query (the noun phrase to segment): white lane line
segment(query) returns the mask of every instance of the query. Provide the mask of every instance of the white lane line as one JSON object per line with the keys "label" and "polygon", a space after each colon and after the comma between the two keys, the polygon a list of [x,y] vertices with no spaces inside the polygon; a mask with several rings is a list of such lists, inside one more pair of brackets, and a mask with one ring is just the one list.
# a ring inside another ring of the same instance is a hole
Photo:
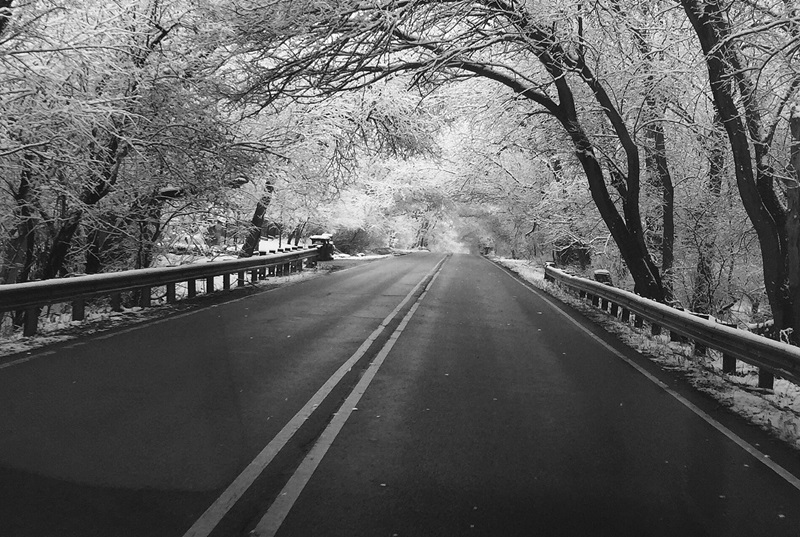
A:
{"label": "white lane line", "polygon": [[277,532],[298,498],[334,441],[366,391],[398,339],[403,332],[442,269],[440,263],[437,271],[423,292],[404,317],[387,342],[367,369],[358,383],[335,414],[331,421],[317,440],[314,445],[250,535],[252,537],[273,537]]}
{"label": "white lane line", "polygon": [[[762,452],[722,424],[660,380],[641,366],[604,341],[572,317],[539,291],[535,290],[504,270],[498,269],[517,283],[535,294],[573,324],[579,328],[593,339],[673,397],[690,410],[749,454],[785,480],[796,489],[800,491],[800,479],[778,464]],[[493,266],[498,267],[490,262]]]}
{"label": "white lane line", "polygon": [[0,370],[28,362],[41,355],[39,353],[37,356],[33,356],[22,358],[12,361],[0,364]]}
{"label": "white lane line", "polygon": [[304,406],[294,416],[203,514],[184,535],[184,537],[207,537],[275,457],[285,446],[297,431],[354,365],[361,359],[368,349],[429,277],[435,276],[446,258],[443,258],[416,285],[371,334],[345,363],[327,380]]}

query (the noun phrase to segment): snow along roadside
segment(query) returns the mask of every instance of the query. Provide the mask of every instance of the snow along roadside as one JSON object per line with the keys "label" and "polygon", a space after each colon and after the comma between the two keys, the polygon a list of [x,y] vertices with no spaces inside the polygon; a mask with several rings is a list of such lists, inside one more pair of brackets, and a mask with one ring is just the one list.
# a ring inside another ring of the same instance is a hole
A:
{"label": "snow along roadside", "polygon": [[713,396],[721,404],[794,447],[800,451],[800,387],[785,380],[776,378],[773,391],[757,389],[757,368],[737,361],[736,373],[730,375],[722,373],[722,354],[716,351],[709,351],[705,357],[692,356],[692,345],[671,342],[668,335],[651,336],[647,330],[639,331],[565,292],[559,286],[544,281],[544,269],[528,261],[497,258],[491,258],[497,263],[511,270],[533,285],[580,311],[603,328],[665,369],[682,372],[695,388]]}

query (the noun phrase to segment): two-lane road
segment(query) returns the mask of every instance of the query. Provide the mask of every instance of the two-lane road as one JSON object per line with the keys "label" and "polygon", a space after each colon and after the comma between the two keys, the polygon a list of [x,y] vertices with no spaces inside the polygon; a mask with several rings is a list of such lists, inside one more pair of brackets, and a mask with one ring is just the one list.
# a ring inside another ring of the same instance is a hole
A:
{"label": "two-lane road", "polygon": [[672,385],[675,381],[581,320],[574,322],[544,298],[481,257],[417,254],[378,262],[174,318],[43,351],[32,360],[0,371],[0,536],[125,535],[136,536],[229,535],[330,536],[591,535],[800,535],[800,482],[763,464],[751,444],[759,443],[796,476],[800,467],[798,458],[709,404],[703,417],[691,403],[663,389],[653,375]]}

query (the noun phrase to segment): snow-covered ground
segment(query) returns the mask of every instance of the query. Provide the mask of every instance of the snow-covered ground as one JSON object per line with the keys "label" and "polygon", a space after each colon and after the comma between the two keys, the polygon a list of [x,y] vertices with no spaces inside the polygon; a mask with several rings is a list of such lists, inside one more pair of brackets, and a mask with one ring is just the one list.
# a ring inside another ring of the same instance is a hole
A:
{"label": "snow-covered ground", "polygon": [[758,369],[738,361],[736,372],[730,375],[722,373],[722,354],[711,350],[703,357],[693,356],[691,345],[671,342],[668,335],[651,336],[648,330],[638,330],[566,292],[559,287],[544,280],[544,268],[527,261],[495,258],[495,261],[507,267],[542,290],[577,309],[623,341],[666,369],[679,371],[684,374],[694,387],[712,396],[725,406],[800,450],[800,387],[783,379],[775,379],[774,390],[762,390],[757,388],[758,380]]}

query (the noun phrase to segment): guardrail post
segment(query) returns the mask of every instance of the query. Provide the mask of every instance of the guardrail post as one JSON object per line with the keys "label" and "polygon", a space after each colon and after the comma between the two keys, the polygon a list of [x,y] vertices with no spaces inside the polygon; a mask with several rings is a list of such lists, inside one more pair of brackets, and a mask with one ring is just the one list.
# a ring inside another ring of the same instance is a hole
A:
{"label": "guardrail post", "polygon": [[758,387],[764,389],[773,389],[774,385],[774,375],[768,371],[762,368],[759,368],[758,381]]}
{"label": "guardrail post", "polygon": [[214,290],[214,276],[210,276],[206,277],[206,293],[212,293]]}
{"label": "guardrail post", "polygon": [[237,274],[237,285],[238,287],[242,287],[244,286],[246,282],[245,275],[245,271],[239,271]]}
{"label": "guardrail post", "polygon": [[637,328],[643,328],[644,324],[643,319],[640,315],[636,314],[634,320],[634,327]]}
{"label": "guardrail post", "polygon": [[596,307],[599,307],[600,303],[600,299],[598,296],[594,295],[590,295],[591,297],[591,304]]}
{"label": "guardrail post", "polygon": [[722,372],[729,374],[735,373],[736,367],[736,358],[723,353],[722,368]]}
{"label": "guardrail post", "polygon": [[630,310],[627,310],[629,309],[623,307],[621,311],[621,318],[622,322],[629,323],[630,321]]}
{"label": "guardrail post", "polygon": [[176,302],[176,282],[171,282],[166,284],[166,299],[168,304],[172,304]]}
{"label": "guardrail post", "polygon": [[195,297],[197,293],[196,288],[196,281],[193,279],[189,279],[187,282],[187,294],[188,298],[193,298]]}
{"label": "guardrail post", "polygon": [[655,336],[661,334],[661,328],[660,326],[656,324],[651,322],[651,335]]}
{"label": "guardrail post", "polygon": [[619,306],[615,303],[611,303],[611,309],[610,313],[614,318],[618,317],[619,313]]}
{"label": "guardrail post", "polygon": [[142,287],[140,290],[139,304],[141,308],[146,308],[151,306],[151,287],[147,286],[148,287]]}
{"label": "guardrail post", "polygon": [[72,301],[72,321],[83,321],[85,317],[85,300],[82,296],[81,298],[77,298]]}
{"label": "guardrail post", "polygon": [[223,274],[223,290],[227,290],[226,291],[231,289],[231,282],[230,273],[227,273]]}
{"label": "guardrail post", "polygon": [[[696,340],[694,343],[694,356],[705,356],[707,353],[707,348],[705,344],[699,343]],[[708,314],[698,313],[691,313],[693,316],[707,320],[711,317]]]}
{"label": "guardrail post", "polygon": [[111,294],[111,310],[114,312],[120,312],[122,309],[122,304],[121,293],[117,292]]}
{"label": "guardrail post", "polygon": [[251,270],[251,283],[256,283],[258,280],[258,269],[255,269]]}
{"label": "guardrail post", "polygon": [[603,311],[607,311],[609,306],[609,302],[607,299],[603,298],[601,301],[601,308]]}
{"label": "guardrail post", "polygon": [[40,308],[38,306],[28,307],[25,311],[24,318],[23,337],[29,337],[35,335],[37,331],[38,327],[38,322],[39,312]]}
{"label": "guardrail post", "polygon": [[[735,373],[737,360],[736,358],[727,354],[723,353],[722,362],[722,372],[727,374],[731,374]],[[722,322],[718,321],[719,324],[732,328],[736,328],[737,327],[736,323]]]}
{"label": "guardrail post", "polygon": [[587,295],[586,291],[580,290],[579,291],[579,298],[584,299],[585,299]]}

